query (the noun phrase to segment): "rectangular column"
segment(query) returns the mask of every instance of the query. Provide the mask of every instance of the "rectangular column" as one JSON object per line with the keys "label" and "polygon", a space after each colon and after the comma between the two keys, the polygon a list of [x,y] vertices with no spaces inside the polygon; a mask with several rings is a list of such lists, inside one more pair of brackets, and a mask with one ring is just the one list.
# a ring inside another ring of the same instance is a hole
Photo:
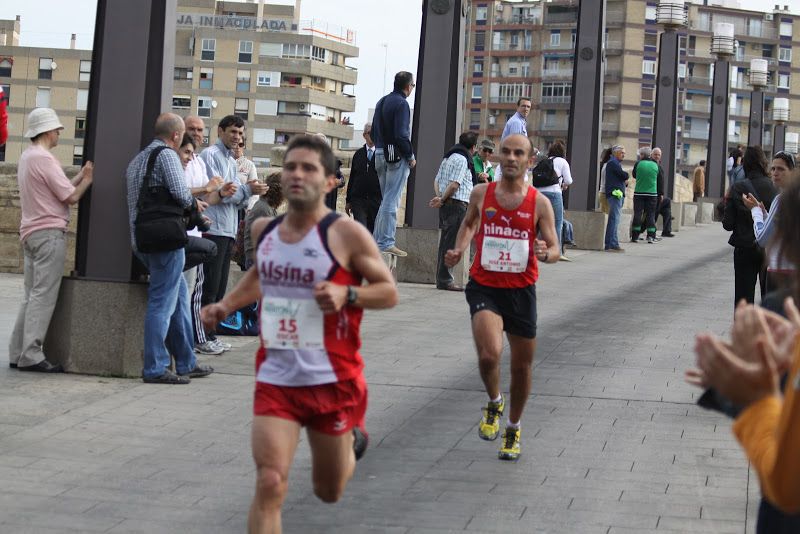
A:
{"label": "rectangular column", "polygon": [[709,136],[708,150],[706,160],[706,197],[724,197],[727,176],[726,171],[728,128],[730,66],[728,60],[719,59],[714,62],[714,75],[711,105],[711,122]]}
{"label": "rectangular column", "polygon": [[[773,154],[785,150],[785,139],[786,127],[784,123],[779,123],[774,125],[773,144]],[[771,156],[767,154],[768,158]]]}
{"label": "rectangular column", "polygon": [[601,134],[604,61],[603,42],[605,24],[606,0],[597,0],[590,2],[580,2],[579,9],[574,64],[567,151],[572,175],[577,179],[565,197],[565,204],[570,210],[591,211],[595,209],[599,175],[598,169]]}
{"label": "rectangular column", "polygon": [[748,146],[763,146],[764,114],[764,93],[760,90],[755,90],[751,92],[750,112],[748,132]]}
{"label": "rectangular column", "polygon": [[676,148],[677,106],[678,86],[678,57],[679,49],[678,44],[679,36],[676,31],[668,29],[661,34],[660,41],[655,109],[653,132],[653,147],[661,147],[662,153],[661,165],[664,171],[665,177],[664,189],[666,196],[673,196],[676,162],[675,154]]}

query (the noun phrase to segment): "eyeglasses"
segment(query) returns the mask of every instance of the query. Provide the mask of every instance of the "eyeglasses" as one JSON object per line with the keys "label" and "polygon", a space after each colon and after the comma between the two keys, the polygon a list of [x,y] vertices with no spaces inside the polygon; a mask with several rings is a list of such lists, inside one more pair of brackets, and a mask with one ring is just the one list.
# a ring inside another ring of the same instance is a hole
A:
{"label": "eyeglasses", "polygon": [[791,168],[795,168],[795,157],[790,153],[783,151],[779,151],[774,154],[773,159],[782,159],[790,164]]}
{"label": "eyeglasses", "polygon": [[493,153],[493,149],[486,148],[482,148],[482,151],[487,153],[491,154]]}

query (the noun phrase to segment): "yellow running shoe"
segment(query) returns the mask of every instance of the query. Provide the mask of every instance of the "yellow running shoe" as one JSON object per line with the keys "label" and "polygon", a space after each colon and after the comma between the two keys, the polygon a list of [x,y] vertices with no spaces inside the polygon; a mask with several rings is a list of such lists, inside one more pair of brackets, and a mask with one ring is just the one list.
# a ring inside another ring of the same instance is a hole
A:
{"label": "yellow running shoe", "polygon": [[518,428],[514,429],[514,428],[507,427],[502,439],[503,443],[498,454],[499,459],[504,460],[516,461],[521,453],[520,448],[520,436],[521,430]]}
{"label": "yellow running shoe", "polygon": [[502,417],[504,409],[504,400],[501,395],[501,399],[499,403],[489,401],[487,407],[482,409],[483,415],[479,425],[479,437],[482,439],[491,441],[496,439],[499,434],[500,418]]}

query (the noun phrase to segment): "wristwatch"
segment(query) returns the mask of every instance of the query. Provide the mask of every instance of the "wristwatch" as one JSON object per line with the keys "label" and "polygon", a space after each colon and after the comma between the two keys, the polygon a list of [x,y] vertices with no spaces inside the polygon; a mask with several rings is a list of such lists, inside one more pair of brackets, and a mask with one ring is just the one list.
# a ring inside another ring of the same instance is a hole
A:
{"label": "wristwatch", "polygon": [[347,304],[351,305],[355,304],[356,300],[357,300],[358,296],[356,289],[352,286],[347,286]]}

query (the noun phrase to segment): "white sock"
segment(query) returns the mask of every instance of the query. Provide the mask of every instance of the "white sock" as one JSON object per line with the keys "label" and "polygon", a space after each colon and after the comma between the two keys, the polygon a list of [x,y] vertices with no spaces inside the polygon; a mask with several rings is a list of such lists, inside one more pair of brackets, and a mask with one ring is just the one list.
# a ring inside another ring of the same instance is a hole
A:
{"label": "white sock", "polygon": [[518,429],[520,429],[520,422],[514,423],[512,423],[509,419],[507,423],[507,428]]}
{"label": "white sock", "polygon": [[502,400],[502,394],[501,394],[495,399],[491,399],[491,402],[499,404]]}

